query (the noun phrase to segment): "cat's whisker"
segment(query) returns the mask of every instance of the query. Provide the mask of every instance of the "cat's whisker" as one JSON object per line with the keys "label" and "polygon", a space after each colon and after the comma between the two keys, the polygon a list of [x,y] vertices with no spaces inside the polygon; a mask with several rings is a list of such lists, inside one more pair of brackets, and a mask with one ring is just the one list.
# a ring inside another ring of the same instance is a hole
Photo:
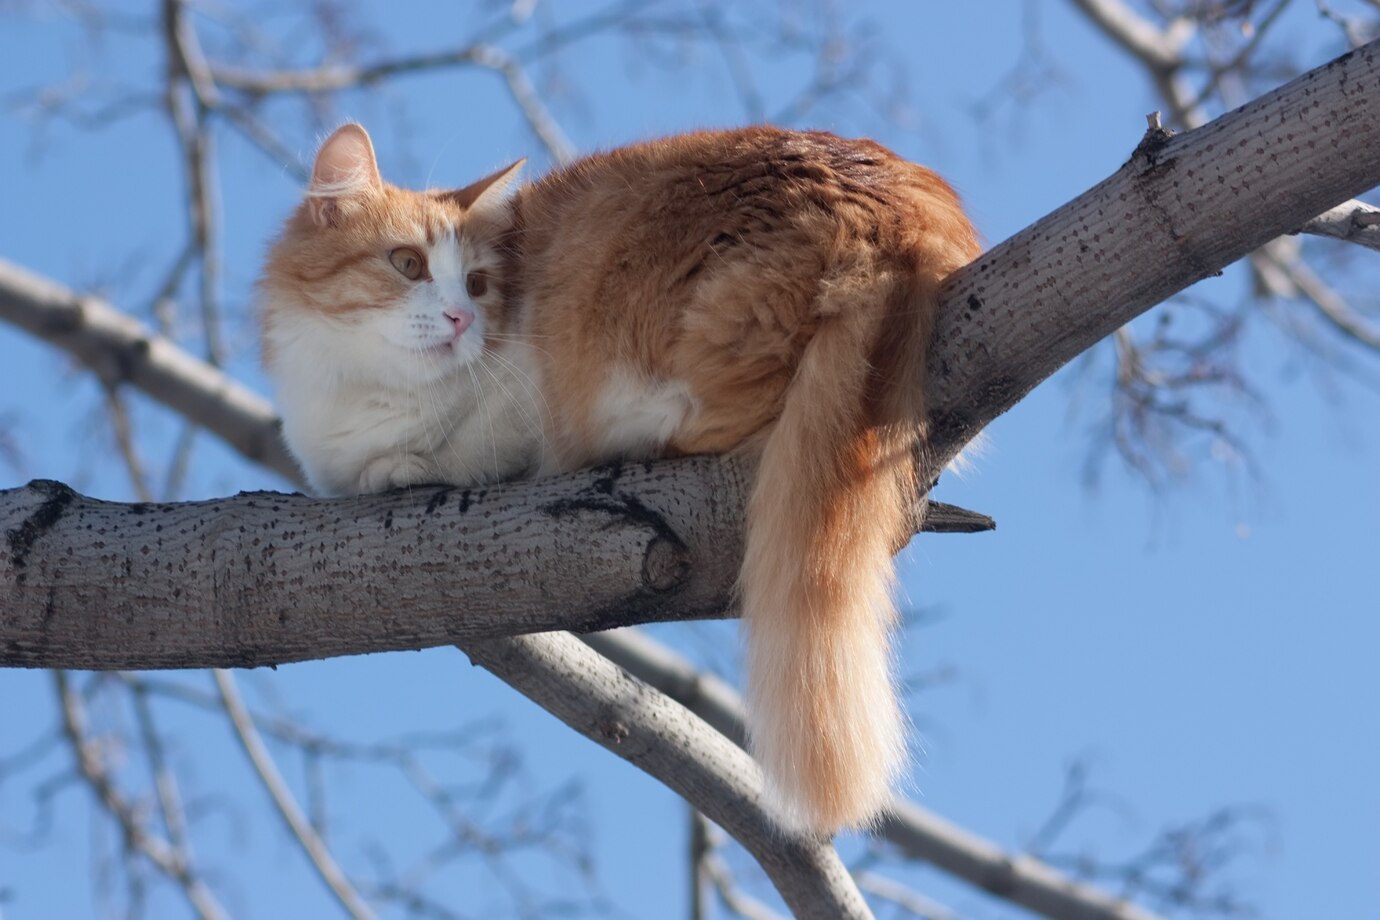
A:
{"label": "cat's whisker", "polygon": [[519,400],[514,402],[526,422],[530,425],[546,450],[550,451],[552,446],[549,439],[548,433],[554,425],[554,415],[542,389],[532,377],[515,362],[503,355],[490,349],[485,349],[483,354],[492,358],[506,366],[530,395],[534,396],[540,401],[543,418],[533,418]]}
{"label": "cat's whisker", "polygon": [[[554,360],[554,356],[547,350],[532,344],[528,336],[520,334],[510,334],[486,333],[485,338],[502,344],[509,343],[516,343],[525,345],[532,350],[545,356],[549,359]],[[548,338],[548,335],[541,338]]]}
{"label": "cat's whisker", "polygon": [[[440,381],[446,376],[442,373],[427,373],[423,379],[436,428],[440,435],[448,456],[462,458],[462,453],[452,443],[450,439],[451,426],[442,415],[441,406],[443,402],[436,391]],[[420,349],[423,359],[429,371],[439,365],[429,350]],[[428,439],[427,445],[438,468],[442,466],[438,459],[436,446]],[[476,399],[482,401],[477,384],[475,388]]]}
{"label": "cat's whisker", "polygon": [[[477,403],[478,407],[476,411],[483,413],[490,432],[490,444],[494,467],[494,480],[496,481],[501,478],[497,451],[497,435],[494,427],[492,411],[488,411],[487,402],[480,396]],[[480,359],[466,363],[466,368],[470,376],[477,395],[481,393],[481,387],[474,368],[477,363],[482,367],[482,353]]]}
{"label": "cat's whisker", "polygon": [[511,405],[530,423],[530,417],[522,405],[521,401],[514,399],[511,392],[494,370],[483,363],[483,357],[494,355],[487,350],[481,354],[481,358],[476,362],[494,382],[495,386],[502,390]]}

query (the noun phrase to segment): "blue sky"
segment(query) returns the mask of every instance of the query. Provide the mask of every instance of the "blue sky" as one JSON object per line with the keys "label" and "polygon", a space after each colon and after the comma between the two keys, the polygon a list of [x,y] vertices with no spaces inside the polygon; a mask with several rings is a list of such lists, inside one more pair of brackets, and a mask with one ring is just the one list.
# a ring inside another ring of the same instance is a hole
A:
{"label": "blue sky", "polygon": [[[935,811],[1015,849],[1026,844],[1055,806],[1067,764],[1083,758],[1108,803],[1079,820],[1064,843],[1112,859],[1132,857],[1160,830],[1235,804],[1263,813],[1225,878],[1268,917],[1373,915],[1380,903],[1380,738],[1373,709],[1380,692],[1374,522],[1380,513],[1380,394],[1353,374],[1329,370],[1266,323],[1252,324],[1240,360],[1263,395],[1264,415],[1228,405],[1255,463],[1252,473],[1195,448],[1192,474],[1157,494],[1110,461],[1093,489],[1083,475],[1109,387],[1104,374],[1062,372],[989,428],[989,446],[966,477],[946,476],[936,496],[995,515],[996,533],[916,539],[900,558],[902,591],[926,616],[903,640],[906,673],[953,669],[953,682],[916,694],[910,710],[923,742],[910,792]],[[819,111],[808,125],[873,136],[953,179],[990,244],[1001,240],[1106,176],[1128,157],[1156,103],[1140,73],[1064,4],[872,4],[851,15],[879,18],[917,122],[898,128],[856,102]],[[274,693],[311,722],[360,739],[502,717],[504,737],[524,750],[530,792],[577,779],[606,896],[629,917],[676,916],[684,912],[684,805],[651,781],[569,731],[449,649],[297,665],[243,678],[258,699]],[[33,125],[11,107],[0,112],[0,256],[76,286],[98,285],[125,308],[141,309],[183,234],[171,132],[158,118],[139,116],[90,133],[54,121],[36,144]],[[402,79],[373,98],[346,97],[337,111],[372,127],[385,175],[403,184],[460,184],[522,154],[544,161],[490,74],[458,73]],[[555,111],[581,150],[746,118],[714,53],[701,50],[677,69],[651,67],[603,41],[567,56],[563,78],[582,93],[559,98]],[[129,498],[129,486],[112,456],[94,388],[48,349],[0,328],[0,422],[22,449],[17,468],[0,467],[0,486],[38,477],[63,478],[100,497]],[[43,846],[20,846],[4,834],[31,817],[28,782],[0,783],[0,916],[11,919],[95,913],[88,877],[95,832],[82,793],[65,793]],[[255,359],[247,296],[264,244],[299,192],[287,171],[229,135],[221,140],[227,297],[237,373],[267,393]],[[55,8],[38,4],[0,26],[0,98],[65,80],[80,66],[99,79],[146,87],[162,66],[143,36],[112,33],[95,47]],[[197,854],[229,877],[227,903],[243,916],[319,915],[325,901],[275,823],[211,816]],[[403,854],[426,838],[428,818],[376,790],[368,772],[340,773],[331,813],[345,863],[362,865],[359,836],[378,826]],[[247,810],[263,804],[222,724],[187,713],[179,756],[200,786]],[[49,685],[38,673],[0,672],[0,759],[35,736],[53,715]],[[466,33],[450,5],[435,3],[394,17],[370,6],[359,13],[394,50],[428,50]],[[282,485],[205,440],[198,450],[188,498]],[[1056,75],[1047,91],[1026,101],[993,93],[1021,58],[1023,29],[1033,8]],[[1299,62],[1315,66],[1340,51],[1336,34],[1299,2],[1280,31]],[[968,916],[1019,915],[921,868],[893,873]],[[656,630],[685,653],[726,661],[728,624]],[[803,74],[785,60],[757,68],[768,110],[785,103]],[[177,427],[143,404],[135,415],[155,461]],[[471,871],[445,881],[457,904],[486,904],[488,879]],[[1241,298],[1241,275],[1232,271],[1196,290],[1229,305]],[[1347,290],[1373,289],[1373,256],[1358,254],[1344,271]],[[570,879],[533,858],[524,868],[558,889]],[[316,132],[306,125],[288,134],[307,157]],[[972,116],[977,101],[1002,100],[985,120]]]}

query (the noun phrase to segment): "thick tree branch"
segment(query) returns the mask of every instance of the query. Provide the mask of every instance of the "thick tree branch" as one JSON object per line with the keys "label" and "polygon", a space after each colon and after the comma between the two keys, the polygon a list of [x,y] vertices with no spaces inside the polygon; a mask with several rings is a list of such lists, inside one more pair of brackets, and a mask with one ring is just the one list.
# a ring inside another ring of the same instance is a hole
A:
{"label": "thick tree branch", "polygon": [[600,629],[647,620],[724,616],[741,551],[741,525],[717,494],[742,494],[738,466],[695,457],[669,466],[607,467],[555,479],[470,490],[430,487],[342,502],[267,492],[201,502],[128,505],[84,498],[59,483],[38,482],[0,495],[0,664],[109,669],[265,665],[344,654],[428,647],[472,639],[565,628]]}
{"label": "thick tree branch", "polygon": [[1063,364],[1150,307],[1332,207],[1380,183],[1380,43],[1370,42],[1195,130],[1174,137],[1150,131],[1128,162],[1107,180],[985,254],[949,280],[932,362],[930,388],[935,446],[933,462],[944,463],[979,429],[1010,407]]}
{"label": "thick tree branch", "polygon": [[[13,491],[0,498],[0,520],[11,551],[0,559],[0,664],[126,667],[267,664],[307,657],[453,642],[480,636],[564,628],[597,629],[636,621],[724,614],[737,566],[747,477],[733,461],[700,458],[582,472],[560,479],[475,490],[420,489],[344,502],[259,494],[188,505],[113,506],[85,500],[54,484]],[[1380,181],[1380,60],[1373,42],[1198,130],[1171,139],[1152,132],[1115,175],[958,272],[946,287],[929,388],[932,408],[931,474],[987,424],[1071,358],[1158,301]],[[78,301],[31,276],[0,266],[0,313],[81,356],[107,379],[132,381],[217,432],[222,425],[242,452],[285,460],[266,412],[248,433],[223,408],[247,394],[122,316],[92,301]]]}

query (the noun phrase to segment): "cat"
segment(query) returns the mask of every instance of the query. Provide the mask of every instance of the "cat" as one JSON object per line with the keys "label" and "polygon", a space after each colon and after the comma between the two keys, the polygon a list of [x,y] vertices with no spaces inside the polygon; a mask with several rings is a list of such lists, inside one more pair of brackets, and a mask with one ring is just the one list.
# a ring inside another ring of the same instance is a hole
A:
{"label": "cat", "polygon": [[942,280],[979,252],[975,232],[948,184],[874,142],[765,127],[695,133],[640,143],[581,159],[525,186],[516,181],[522,161],[458,190],[409,191],[382,181],[369,135],[357,124],[345,124],[321,144],[304,200],[271,247],[260,283],[265,361],[281,401],[286,441],[319,491],[344,495],[436,482],[464,485],[559,473],[615,459],[739,452],[757,460],[738,589],[747,633],[749,733],[777,820],[789,830],[821,836],[876,820],[905,761],[905,723],[892,687],[891,553],[905,542],[921,491],[914,461],[925,434],[924,369]]}

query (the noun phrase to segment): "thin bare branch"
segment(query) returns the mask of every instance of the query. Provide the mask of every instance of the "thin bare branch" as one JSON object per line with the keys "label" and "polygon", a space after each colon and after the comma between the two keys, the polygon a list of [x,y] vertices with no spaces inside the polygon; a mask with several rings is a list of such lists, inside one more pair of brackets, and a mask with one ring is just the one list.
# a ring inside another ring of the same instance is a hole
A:
{"label": "thin bare branch", "polygon": [[219,306],[220,263],[219,206],[214,172],[211,134],[206,115],[216,101],[215,88],[183,0],[163,0],[163,25],[168,57],[167,111],[182,150],[184,175],[187,188],[189,228],[200,268],[200,305],[206,358],[212,365],[220,365],[225,357],[221,340]]}
{"label": "thin bare branch", "polygon": [[1152,68],[1162,73],[1176,70],[1182,63],[1182,51],[1196,31],[1196,25],[1191,19],[1179,18],[1172,21],[1167,29],[1161,30],[1120,0],[1071,0],[1095,25],[1127,51]]}
{"label": "thin bare branch", "polygon": [[207,363],[192,357],[171,341],[97,298],[78,296],[65,287],[0,260],[0,318],[72,354],[93,371],[106,386],[130,383],[176,412],[215,433],[247,459],[268,467],[295,485],[305,485],[305,480],[281,440],[278,418],[267,401]]}
{"label": "thin bare branch", "polygon": [[1279,273],[1279,280],[1273,280],[1278,290],[1296,293],[1314,306],[1320,316],[1338,332],[1355,343],[1380,352],[1380,325],[1368,323],[1352,309],[1348,303],[1329,286],[1298,256],[1284,256],[1273,249],[1267,247],[1258,255],[1257,264],[1263,266],[1265,279],[1272,280],[1271,271]]}
{"label": "thin bare branch", "polygon": [[152,501],[154,497],[148,483],[148,479],[136,446],[127,404],[118,391],[112,386],[107,386],[105,393],[107,411],[120,455],[128,472],[134,493],[140,501]]}
{"label": "thin bare branch", "polygon": [[106,768],[104,759],[97,744],[88,734],[84,711],[79,695],[70,687],[70,679],[65,671],[55,670],[52,675],[61,713],[63,733],[73,751],[79,774],[95,795],[102,808],[118,825],[127,851],[136,852],[146,859],[162,874],[175,883],[197,915],[205,920],[219,920],[226,915],[210,890],[189,863],[186,851],[174,847],[167,841],[151,832],[132,804],[120,793]]}
{"label": "thin bare branch", "polygon": [[871,871],[863,871],[856,876],[861,890],[876,897],[892,903],[918,920],[959,920],[958,915],[945,906],[894,880]]}
{"label": "thin bare branch", "polygon": [[724,859],[715,853],[711,853],[705,859],[704,872],[725,908],[729,913],[745,920],[782,920],[781,916],[766,905],[745,893],[734,881],[732,873]]}
{"label": "thin bare branch", "polygon": [[374,914],[334,858],[328,846],[312,827],[302,812],[259,734],[241,698],[233,675],[222,669],[213,669],[212,674],[224,707],[240,744],[250,761],[260,782],[271,797],[275,807],[318,875],[347,914],[356,920],[371,920]]}
{"label": "thin bare branch", "polygon": [[679,704],[640,681],[566,633],[465,643],[465,651],[476,661],[578,731],[647,772],[676,791],[747,848],[760,863],[796,916],[804,918],[871,917],[870,911],[831,845],[786,837],[762,804],[761,771],[750,757]]}
{"label": "thin bare branch", "polygon": [[1380,251],[1380,208],[1352,199],[1306,222],[1297,232],[1337,239]]}

